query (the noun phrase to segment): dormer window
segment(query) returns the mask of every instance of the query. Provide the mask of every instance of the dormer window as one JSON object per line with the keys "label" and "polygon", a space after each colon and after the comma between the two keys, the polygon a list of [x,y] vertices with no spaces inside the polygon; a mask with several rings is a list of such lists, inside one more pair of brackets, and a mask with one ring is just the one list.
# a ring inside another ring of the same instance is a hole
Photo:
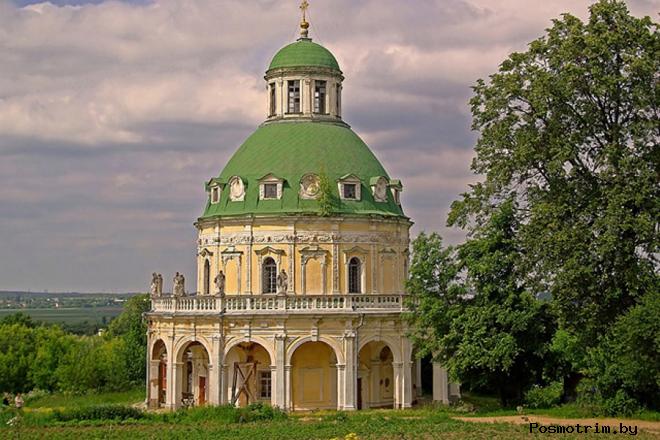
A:
{"label": "dormer window", "polygon": [[288,104],[287,113],[301,113],[301,103],[300,84],[300,80],[290,80],[287,82],[288,86]]}
{"label": "dormer window", "polygon": [[260,189],[260,200],[277,200],[281,199],[282,195],[282,191],[284,179],[282,179],[272,174],[269,174],[259,179]]}
{"label": "dormer window", "polygon": [[277,184],[273,183],[266,183],[263,185],[264,189],[264,199],[277,199]]}
{"label": "dormer window", "polygon": [[314,113],[319,114],[326,114],[326,94],[327,82],[325,81],[316,80],[314,83],[315,87],[314,92]]}
{"label": "dormer window", "polygon": [[339,179],[339,192],[342,200],[361,200],[361,180],[357,176],[350,174],[352,175],[347,175]]}
{"label": "dormer window", "polygon": [[220,197],[220,188],[217,186],[213,186],[210,191],[211,193],[211,204],[215,204],[219,203]]}
{"label": "dormer window", "polygon": [[401,205],[400,196],[400,195],[403,190],[402,184],[401,184],[400,180],[391,180],[389,184],[389,185],[391,189],[394,200],[397,205]]}
{"label": "dormer window", "polygon": [[344,199],[353,200],[357,199],[357,184],[351,183],[347,183],[343,184],[343,197]]}

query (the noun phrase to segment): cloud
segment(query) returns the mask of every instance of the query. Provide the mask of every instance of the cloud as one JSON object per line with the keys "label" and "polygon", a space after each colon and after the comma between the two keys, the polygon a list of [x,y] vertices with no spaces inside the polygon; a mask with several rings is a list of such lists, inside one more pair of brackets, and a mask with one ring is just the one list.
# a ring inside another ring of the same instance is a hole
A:
{"label": "cloud", "polygon": [[[149,273],[156,269],[166,274],[181,270],[194,279],[195,230],[192,224],[206,202],[202,183],[219,172],[230,155],[266,116],[264,70],[277,49],[297,37],[297,2],[269,0],[50,1],[15,1],[0,1],[0,183],[0,289],[145,290]],[[461,239],[461,232],[444,228],[448,206],[476,177],[468,170],[476,135],[470,131],[469,99],[474,81],[493,72],[510,51],[522,50],[564,10],[586,18],[589,1],[561,0],[531,4],[522,0],[421,0],[407,3],[400,0],[316,0],[311,9],[312,36],[333,51],[346,75],[344,103],[346,120],[367,141],[391,175],[404,182],[403,206],[416,223],[414,230],[438,230],[453,243]],[[657,13],[659,1],[637,0],[628,4],[636,15]]]}

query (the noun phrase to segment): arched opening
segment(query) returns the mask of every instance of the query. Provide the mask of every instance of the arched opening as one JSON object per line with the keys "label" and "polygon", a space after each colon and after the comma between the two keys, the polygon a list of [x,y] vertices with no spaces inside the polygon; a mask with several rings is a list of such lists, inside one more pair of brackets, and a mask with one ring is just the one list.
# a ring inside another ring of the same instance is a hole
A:
{"label": "arched opening", "polygon": [[358,409],[369,408],[392,408],[394,405],[394,396],[395,382],[393,364],[394,359],[392,351],[389,346],[382,342],[373,341],[368,343],[359,351],[358,360]]}
{"label": "arched opening", "polygon": [[205,295],[209,295],[210,293],[210,263],[208,259],[206,259],[204,263],[203,282],[203,294]]}
{"label": "arched opening", "polygon": [[262,267],[262,293],[277,293],[277,265],[273,258],[267,257],[263,260]]}
{"label": "arched opening", "polygon": [[177,398],[180,405],[185,407],[202,406],[208,402],[209,388],[209,375],[210,358],[209,354],[205,347],[199,342],[190,342],[180,350],[178,360],[181,369],[178,380],[180,392]]}
{"label": "arched opening", "polygon": [[252,342],[243,342],[231,348],[225,356],[226,374],[225,380],[227,401],[234,405],[243,407],[256,402],[261,402],[274,404],[273,381],[272,365],[269,353],[262,345]]}
{"label": "arched opening", "polygon": [[150,392],[149,401],[149,406],[152,408],[156,408],[166,404],[167,385],[167,350],[163,340],[158,340],[153,346],[151,355],[150,370],[150,384],[149,388]]}
{"label": "arched opening", "polygon": [[350,259],[348,266],[348,293],[362,293],[361,278],[362,266],[360,259],[356,257]]}
{"label": "arched opening", "polygon": [[337,357],[333,348],[323,342],[306,342],[298,347],[293,354],[291,360],[291,405],[293,410],[337,409]]}

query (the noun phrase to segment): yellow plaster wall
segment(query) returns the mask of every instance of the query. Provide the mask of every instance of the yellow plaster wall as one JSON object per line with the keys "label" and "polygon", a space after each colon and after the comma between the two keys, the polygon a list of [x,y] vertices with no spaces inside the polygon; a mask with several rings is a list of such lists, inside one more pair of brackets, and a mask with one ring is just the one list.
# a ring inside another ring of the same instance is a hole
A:
{"label": "yellow plaster wall", "polygon": [[292,358],[292,396],[294,409],[336,409],[337,403],[336,360],[333,350],[327,344],[320,342],[309,342],[298,347]]}

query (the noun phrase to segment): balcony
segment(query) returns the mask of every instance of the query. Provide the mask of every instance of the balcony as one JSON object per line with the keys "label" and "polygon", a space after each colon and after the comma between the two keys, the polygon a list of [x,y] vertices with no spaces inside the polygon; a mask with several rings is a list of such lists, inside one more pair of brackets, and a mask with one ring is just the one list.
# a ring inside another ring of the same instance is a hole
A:
{"label": "balcony", "polygon": [[319,313],[342,314],[355,312],[360,313],[389,313],[406,311],[404,304],[405,294],[353,294],[349,295],[303,295],[295,296],[237,295],[228,295],[224,297],[203,296],[181,297],[168,297],[152,298],[152,314],[212,315],[221,314],[225,315],[284,314],[302,314]]}

